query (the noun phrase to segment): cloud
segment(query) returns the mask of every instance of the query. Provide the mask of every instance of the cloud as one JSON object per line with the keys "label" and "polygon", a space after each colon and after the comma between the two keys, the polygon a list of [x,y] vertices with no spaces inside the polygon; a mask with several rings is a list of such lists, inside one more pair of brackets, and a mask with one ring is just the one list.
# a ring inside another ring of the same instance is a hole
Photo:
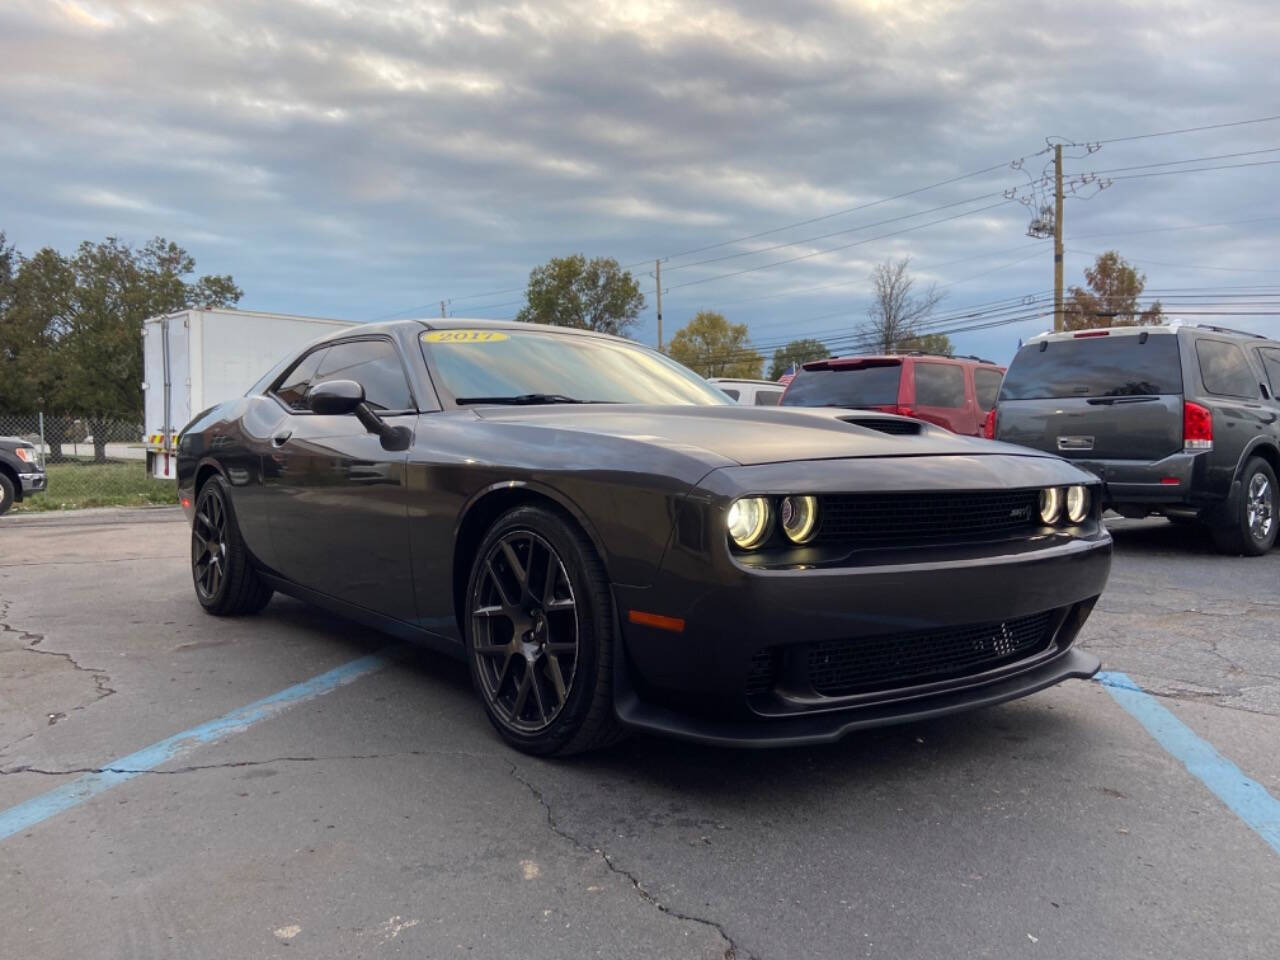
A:
{"label": "cloud", "polygon": [[[530,266],[576,251],[638,263],[870,203],[1022,156],[1032,177],[1043,169],[1046,135],[1086,141],[1274,113],[1280,14],[1265,2],[997,3],[741,0],[735,3],[517,1],[373,3],[359,0],[28,2],[0,9],[1,227],[26,250],[115,234],[139,241],[159,232],[191,248],[203,270],[234,273],[251,307],[363,319],[419,304],[522,285]],[[718,306],[759,330],[757,343],[851,325],[865,313],[869,269],[885,256],[911,256],[923,280],[949,284],[948,310],[1049,288],[1049,258],[1017,260],[1029,215],[1019,203],[904,233],[865,224],[914,213],[927,222],[929,208],[1026,183],[1029,176],[1005,166],[974,178],[717,250],[759,253],[718,264],[676,269],[708,253],[668,261],[671,283],[745,272],[672,290],[663,303],[668,331],[702,306]],[[1277,220],[1214,230],[1133,234],[1137,229],[1258,217],[1271,210],[1278,166],[1125,181],[1067,208],[1068,233],[1122,233],[1067,245],[1085,252],[1115,246],[1146,269],[1152,289],[1268,280]],[[1111,145],[1069,164],[1072,171],[1155,162],[1280,145],[1280,123]],[[1003,354],[1044,319],[1020,327],[966,335],[965,349]],[[888,233],[865,244],[776,266],[776,261]],[[1068,282],[1077,281],[1088,254],[1069,253]]]}

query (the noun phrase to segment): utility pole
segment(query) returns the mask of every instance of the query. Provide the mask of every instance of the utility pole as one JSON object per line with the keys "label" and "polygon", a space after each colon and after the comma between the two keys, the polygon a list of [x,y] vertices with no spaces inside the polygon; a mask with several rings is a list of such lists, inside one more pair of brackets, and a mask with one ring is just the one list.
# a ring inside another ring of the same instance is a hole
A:
{"label": "utility pole", "polygon": [[655,264],[656,287],[657,341],[657,346],[660,353],[663,349],[662,305],[661,259],[656,259]]}
{"label": "utility pole", "polygon": [[1054,160],[1055,168],[1054,260],[1054,332],[1061,332],[1064,328],[1063,295],[1063,260],[1064,256],[1063,237],[1063,189],[1062,144],[1055,144]]}
{"label": "utility pole", "polygon": [[440,308],[441,312],[440,314],[441,318],[447,318],[446,307],[446,301],[441,299],[440,304]]}

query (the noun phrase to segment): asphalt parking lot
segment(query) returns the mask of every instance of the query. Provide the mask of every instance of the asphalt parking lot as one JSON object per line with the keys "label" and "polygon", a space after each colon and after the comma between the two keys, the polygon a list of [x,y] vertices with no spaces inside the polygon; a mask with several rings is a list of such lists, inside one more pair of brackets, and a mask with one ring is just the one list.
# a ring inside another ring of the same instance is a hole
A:
{"label": "asphalt parking lot", "polygon": [[[1275,957],[1280,933],[1280,822],[1268,822],[1280,785],[1280,550],[1260,559],[1217,557],[1197,535],[1159,520],[1113,524],[1117,548],[1111,583],[1083,636],[1116,683],[1073,681],[1023,701],[954,718],[860,735],[828,748],[739,753],[639,737],[603,754],[550,763],[503,748],[472,697],[463,667],[423,652],[383,651],[385,638],[278,596],[260,617],[220,621],[203,614],[193,596],[186,562],[187,529],[176,509],[7,517],[0,525],[0,954],[15,957],[759,957]],[[1126,704],[1120,673],[1148,695]]]}

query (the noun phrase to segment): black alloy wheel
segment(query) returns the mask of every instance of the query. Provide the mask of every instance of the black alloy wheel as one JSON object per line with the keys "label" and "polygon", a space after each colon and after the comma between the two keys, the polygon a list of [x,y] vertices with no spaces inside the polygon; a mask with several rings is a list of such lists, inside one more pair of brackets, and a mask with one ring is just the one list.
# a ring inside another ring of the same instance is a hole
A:
{"label": "black alloy wheel", "polygon": [[612,707],[612,610],[604,572],[591,544],[571,520],[548,508],[528,506],[513,509],[492,527],[477,552],[468,588],[466,615],[468,658],[473,680],[492,723],[504,739],[521,750],[540,755],[577,752],[602,746],[618,738]]}
{"label": "black alloy wheel", "polygon": [[191,570],[197,598],[207,612],[218,616],[254,613],[262,609],[270,600],[273,590],[258,576],[239,531],[224,481],[219,477],[213,477],[202,487],[198,496],[192,525],[191,548]]}
{"label": "black alloy wheel", "polygon": [[1225,524],[1213,530],[1216,545],[1224,552],[1256,556],[1264,555],[1275,545],[1280,520],[1277,516],[1277,482],[1275,473],[1268,462],[1258,456],[1247,461],[1241,474],[1240,496],[1234,516],[1227,519]]}

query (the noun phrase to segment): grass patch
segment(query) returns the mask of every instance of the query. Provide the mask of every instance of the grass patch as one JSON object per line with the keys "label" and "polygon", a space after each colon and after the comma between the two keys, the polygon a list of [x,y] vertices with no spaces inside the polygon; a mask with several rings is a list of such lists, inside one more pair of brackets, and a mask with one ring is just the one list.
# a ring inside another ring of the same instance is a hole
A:
{"label": "grass patch", "polygon": [[116,506],[174,505],[177,501],[177,486],[175,481],[158,480],[148,475],[144,459],[101,463],[89,463],[77,461],[47,465],[48,487],[45,491],[28,495],[12,507],[14,512],[24,511],[28,512]]}

